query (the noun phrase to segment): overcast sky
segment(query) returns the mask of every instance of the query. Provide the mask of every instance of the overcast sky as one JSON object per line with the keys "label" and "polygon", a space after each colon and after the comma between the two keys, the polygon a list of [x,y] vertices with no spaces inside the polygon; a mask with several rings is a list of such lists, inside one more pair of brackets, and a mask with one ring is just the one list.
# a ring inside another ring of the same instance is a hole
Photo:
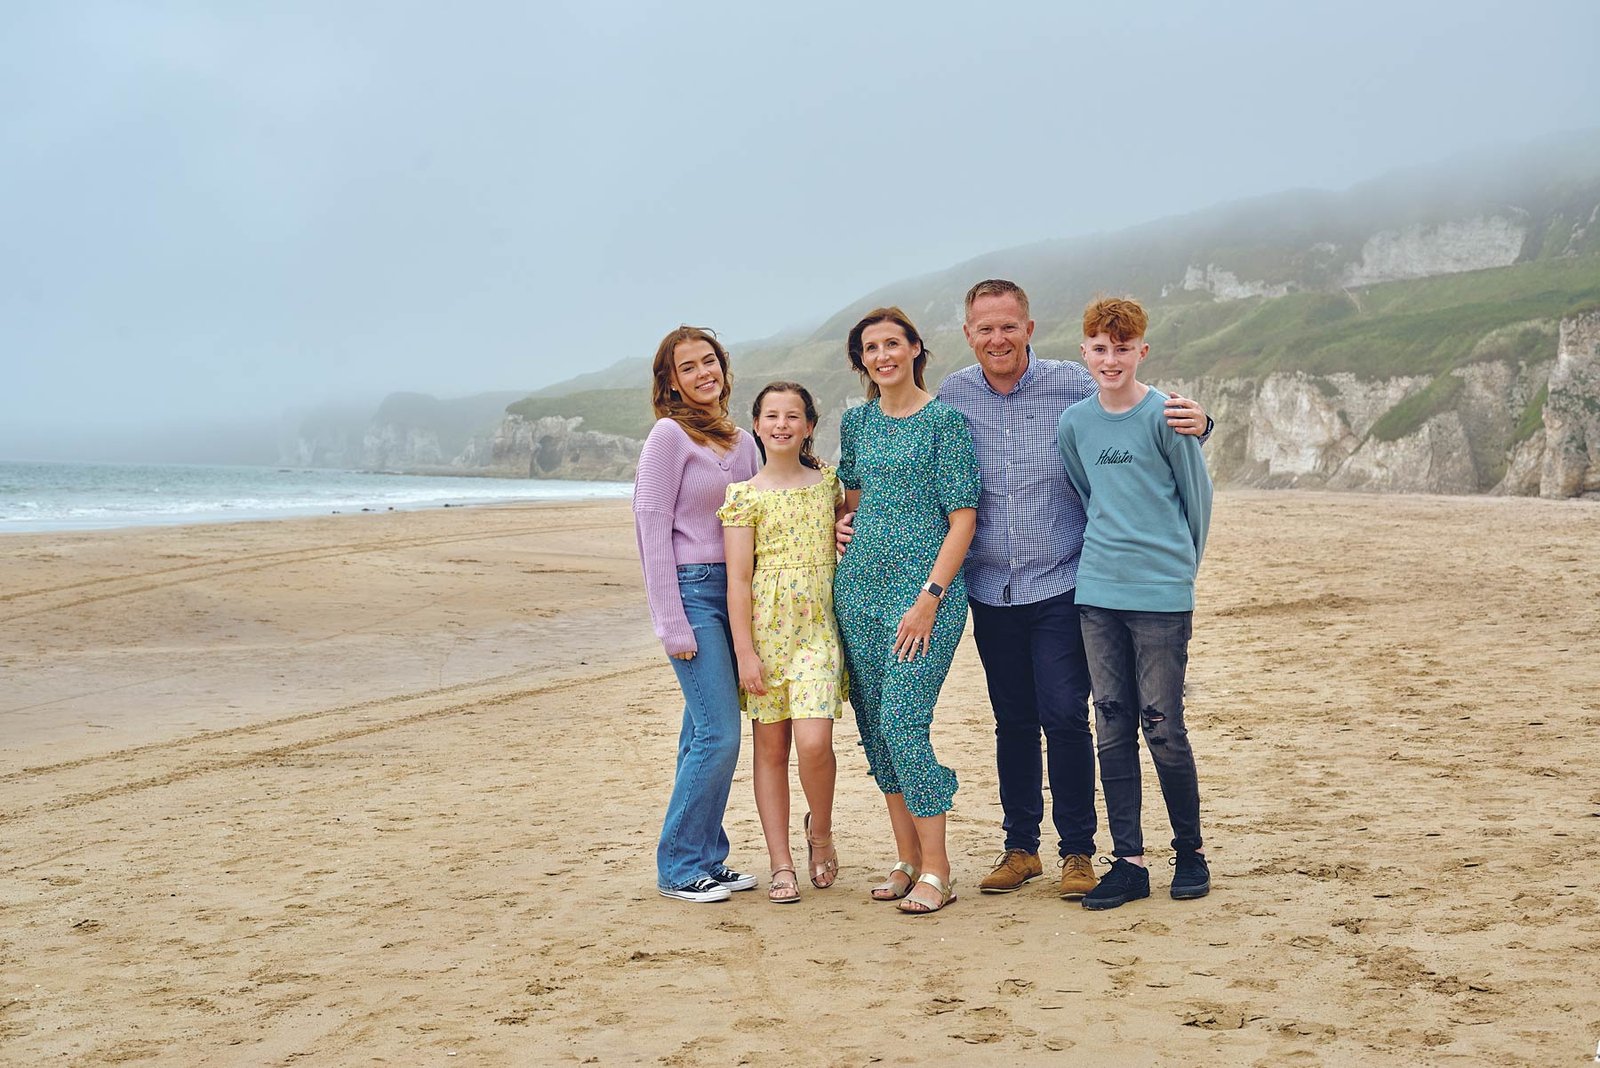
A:
{"label": "overcast sky", "polygon": [[680,321],[711,325],[736,342],[819,321],[864,291],[1005,246],[1111,228],[1293,186],[1340,188],[1396,167],[1600,122],[1600,2],[1102,3],[687,3],[107,2],[8,0],[0,19],[0,456],[46,455],[46,440],[149,422],[273,416],[287,407],[408,389],[447,395],[537,387],[650,351]]}

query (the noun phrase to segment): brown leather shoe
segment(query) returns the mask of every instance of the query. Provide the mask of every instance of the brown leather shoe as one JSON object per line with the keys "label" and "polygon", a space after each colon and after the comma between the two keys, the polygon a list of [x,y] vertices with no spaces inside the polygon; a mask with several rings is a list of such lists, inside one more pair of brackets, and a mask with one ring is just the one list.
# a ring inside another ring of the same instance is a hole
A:
{"label": "brown leather shoe", "polygon": [[991,873],[980,880],[979,889],[985,893],[1008,893],[1020,889],[1026,882],[1043,874],[1042,864],[1038,855],[1013,848],[1005,852],[999,857]]}
{"label": "brown leather shoe", "polygon": [[1074,854],[1063,857],[1060,863],[1061,871],[1059,894],[1063,899],[1072,900],[1081,899],[1098,885],[1098,879],[1093,871],[1091,856],[1082,854]]}

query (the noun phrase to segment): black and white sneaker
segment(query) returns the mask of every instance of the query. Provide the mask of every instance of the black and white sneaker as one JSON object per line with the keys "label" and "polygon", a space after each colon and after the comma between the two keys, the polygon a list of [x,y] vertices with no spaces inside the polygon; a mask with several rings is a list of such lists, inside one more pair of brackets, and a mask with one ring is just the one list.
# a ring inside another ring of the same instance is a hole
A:
{"label": "black and white sneaker", "polygon": [[663,896],[691,902],[704,903],[724,901],[730,899],[731,893],[726,886],[709,878],[702,877],[687,885],[675,888],[658,887],[658,892]]}
{"label": "black and white sneaker", "polygon": [[739,873],[723,864],[718,864],[712,868],[710,873],[713,880],[730,891],[744,891],[756,888],[757,880],[756,876]]}

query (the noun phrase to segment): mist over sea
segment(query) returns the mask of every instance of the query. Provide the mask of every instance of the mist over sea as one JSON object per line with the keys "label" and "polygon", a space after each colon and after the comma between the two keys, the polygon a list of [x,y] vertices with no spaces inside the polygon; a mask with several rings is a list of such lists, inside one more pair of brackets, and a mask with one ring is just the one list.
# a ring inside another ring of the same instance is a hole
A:
{"label": "mist over sea", "polygon": [[632,483],[427,476],[277,467],[66,463],[0,461],[0,534],[239,521],[461,505],[629,497]]}

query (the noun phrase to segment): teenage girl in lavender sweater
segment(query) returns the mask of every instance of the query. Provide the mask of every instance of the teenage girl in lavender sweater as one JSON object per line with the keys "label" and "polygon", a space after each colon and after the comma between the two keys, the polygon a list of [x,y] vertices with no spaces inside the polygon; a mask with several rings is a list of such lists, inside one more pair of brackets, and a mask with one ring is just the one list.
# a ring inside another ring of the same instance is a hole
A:
{"label": "teenage girl in lavender sweater", "polygon": [[729,484],[752,479],[760,466],[754,439],[728,418],[731,381],[726,350],[708,330],[685,326],[670,332],[660,343],[653,363],[653,404],[658,420],[647,437],[638,463],[633,504],[645,582],[654,628],[670,659],[686,701],[673,788],[658,846],[658,891],[664,896],[694,902],[726,901],[731,891],[753,889],[757,880],[726,867],[729,845],[722,823],[737,761],[741,729],[737,673],[726,603],[727,583],[722,526],[716,515]]}

